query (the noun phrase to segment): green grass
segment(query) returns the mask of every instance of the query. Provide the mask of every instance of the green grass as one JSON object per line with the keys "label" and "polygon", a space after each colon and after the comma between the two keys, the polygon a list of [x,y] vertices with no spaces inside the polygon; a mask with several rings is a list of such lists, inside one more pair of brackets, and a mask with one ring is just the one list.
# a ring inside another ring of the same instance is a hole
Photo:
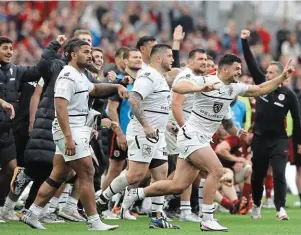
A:
{"label": "green grass", "polygon": [[[148,229],[149,218],[145,217],[141,217],[136,221],[131,221],[115,220],[105,221],[109,224],[117,224],[121,227],[118,230],[105,232],[88,232],[86,223],[75,223],[67,222],[69,223],[50,225],[52,224],[46,224],[47,230],[34,230],[19,222],[8,222],[0,225],[0,235],[25,235],[46,234],[69,235],[100,234],[129,235],[149,235],[153,234],[160,235],[175,235],[186,234],[193,235],[202,233],[199,228],[199,223],[193,223],[174,221],[173,223],[178,225],[182,228],[179,230],[165,230],[161,229],[152,230]],[[300,227],[301,229],[300,208],[293,208],[293,202],[298,200],[299,198],[295,196],[288,195],[287,211],[290,217],[290,221],[276,221],[275,216],[275,209],[263,209],[262,214],[263,218],[260,220],[251,220],[249,215],[242,216],[225,214],[226,213],[216,213],[215,217],[219,219],[222,225],[226,226],[230,229],[227,234],[232,235],[288,235],[301,234]],[[216,234],[226,234],[225,233],[213,233]]]}

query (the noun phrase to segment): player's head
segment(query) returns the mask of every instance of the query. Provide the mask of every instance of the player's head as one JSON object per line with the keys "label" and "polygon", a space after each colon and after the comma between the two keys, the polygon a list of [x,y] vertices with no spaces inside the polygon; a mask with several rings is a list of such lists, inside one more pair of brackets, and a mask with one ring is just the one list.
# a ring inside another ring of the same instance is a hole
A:
{"label": "player's head", "polygon": [[154,45],[158,44],[158,43],[155,38],[156,37],[150,36],[144,36],[140,38],[139,39],[136,45],[136,48],[139,49],[144,57],[150,58],[151,51]]}
{"label": "player's head", "polygon": [[11,59],[13,55],[13,47],[12,40],[10,38],[2,36],[0,36],[0,63],[4,63],[6,64],[11,62]]}
{"label": "player's head", "polygon": [[212,74],[216,72],[217,66],[215,65],[213,57],[212,57],[209,55],[207,55],[207,74]]}
{"label": "player's head", "polygon": [[197,75],[203,75],[207,74],[207,56],[205,50],[201,49],[195,49],[189,52],[188,64],[188,67]]}
{"label": "player's head", "polygon": [[237,82],[242,73],[241,70],[241,59],[237,56],[233,54],[224,54],[226,55],[222,56],[218,64],[218,73],[221,74],[224,78],[230,82]]}
{"label": "player's head", "polygon": [[268,67],[267,70],[266,74],[266,78],[267,80],[271,80],[278,76],[283,72],[284,68],[282,64],[280,62],[272,61]]}
{"label": "player's head", "polygon": [[74,37],[80,39],[80,40],[88,42],[89,45],[92,46],[92,36],[89,30],[88,30],[79,29],[74,32]]}
{"label": "player's head", "polygon": [[122,72],[125,70],[125,65],[123,57],[124,52],[129,50],[129,48],[127,47],[120,47],[115,53],[115,63],[118,69]]}
{"label": "player's head", "polygon": [[166,72],[171,70],[173,61],[174,61],[173,56],[172,49],[169,45],[165,44],[157,44],[152,48],[150,56],[151,63],[153,63],[161,66],[162,70]]}
{"label": "player's head", "polygon": [[123,53],[123,59],[125,64],[128,69],[136,71],[140,70],[142,67],[142,63],[143,63],[142,59],[142,55],[140,51],[138,49],[134,48],[131,48],[129,49]]}
{"label": "player's head", "polygon": [[72,64],[77,66],[78,68],[82,69],[87,68],[89,64],[91,64],[92,59],[91,50],[89,43],[81,40],[74,40],[70,42],[66,47],[68,55],[67,56],[67,61]]}
{"label": "player's head", "polygon": [[92,55],[93,63],[96,69],[100,71],[101,70],[102,70],[104,63],[104,58],[102,49],[101,49],[98,47],[93,47],[92,50]]}

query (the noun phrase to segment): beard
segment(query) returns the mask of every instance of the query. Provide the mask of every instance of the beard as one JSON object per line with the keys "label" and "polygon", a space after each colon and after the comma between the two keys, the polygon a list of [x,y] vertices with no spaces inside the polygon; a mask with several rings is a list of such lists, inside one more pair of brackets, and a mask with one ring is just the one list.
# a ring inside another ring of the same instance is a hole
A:
{"label": "beard", "polygon": [[92,63],[92,60],[91,63],[87,62],[77,62],[77,66],[81,69],[86,69],[87,67],[87,69],[92,66],[94,67]]}
{"label": "beard", "polygon": [[128,66],[128,69],[133,71],[137,71],[141,69],[143,67],[141,66],[142,67]]}

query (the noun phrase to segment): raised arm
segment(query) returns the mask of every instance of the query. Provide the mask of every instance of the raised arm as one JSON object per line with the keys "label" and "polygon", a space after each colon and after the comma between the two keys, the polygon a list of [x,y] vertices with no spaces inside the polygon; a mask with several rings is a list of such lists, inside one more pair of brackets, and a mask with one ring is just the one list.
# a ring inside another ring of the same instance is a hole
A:
{"label": "raised arm", "polygon": [[183,40],[185,36],[185,33],[183,31],[183,27],[180,25],[179,25],[175,28],[173,36],[173,45],[172,47],[173,51],[173,55],[174,61],[172,67],[179,68],[180,68],[180,45]]}
{"label": "raised arm", "polygon": [[247,64],[248,69],[256,85],[258,85],[266,81],[265,76],[262,72],[257,65],[257,63],[249,47],[247,38],[250,36],[250,31],[248,30],[242,30],[241,35],[242,47],[245,60]]}
{"label": "raised arm", "polygon": [[290,60],[287,65],[286,65],[282,74],[275,78],[269,81],[263,83],[259,85],[253,85],[249,86],[248,90],[245,94],[244,96],[255,97],[264,95],[269,93],[273,91],[284,81],[293,73],[294,69],[291,65],[290,66],[292,60]]}
{"label": "raised arm", "polygon": [[208,82],[202,85],[198,85],[197,83],[190,80],[184,80],[182,81],[172,85],[172,90],[175,92],[181,94],[185,94],[199,92],[208,92],[216,89],[215,86],[219,82],[212,83]]}

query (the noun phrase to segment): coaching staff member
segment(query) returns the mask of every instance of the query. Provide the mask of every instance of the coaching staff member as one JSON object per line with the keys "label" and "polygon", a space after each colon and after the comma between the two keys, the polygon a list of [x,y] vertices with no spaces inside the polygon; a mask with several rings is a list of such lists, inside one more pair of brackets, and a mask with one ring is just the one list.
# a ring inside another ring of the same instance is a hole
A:
{"label": "coaching staff member", "polygon": [[[280,86],[276,90],[269,94],[256,99],[256,114],[254,128],[254,137],[252,143],[253,158],[252,156],[253,169],[251,183],[254,203],[252,211],[252,219],[261,219],[261,214],[260,210],[263,191],[263,183],[270,162],[273,169],[274,187],[274,202],[277,210],[276,217],[279,220],[287,220],[288,216],[285,210],[286,196],[286,186],[285,171],[288,158],[288,138],[286,133],[285,120],[289,110],[294,121],[293,126],[295,141],[298,145],[298,152],[300,152],[301,136],[300,113],[298,100],[294,92],[285,86]],[[241,34],[242,43],[244,56],[250,73],[256,84],[263,83],[266,79],[269,80],[273,79],[283,72],[283,66],[278,62],[272,62],[267,69],[265,76],[258,67],[248,45],[247,39],[251,32],[247,30],[243,30]]]}

